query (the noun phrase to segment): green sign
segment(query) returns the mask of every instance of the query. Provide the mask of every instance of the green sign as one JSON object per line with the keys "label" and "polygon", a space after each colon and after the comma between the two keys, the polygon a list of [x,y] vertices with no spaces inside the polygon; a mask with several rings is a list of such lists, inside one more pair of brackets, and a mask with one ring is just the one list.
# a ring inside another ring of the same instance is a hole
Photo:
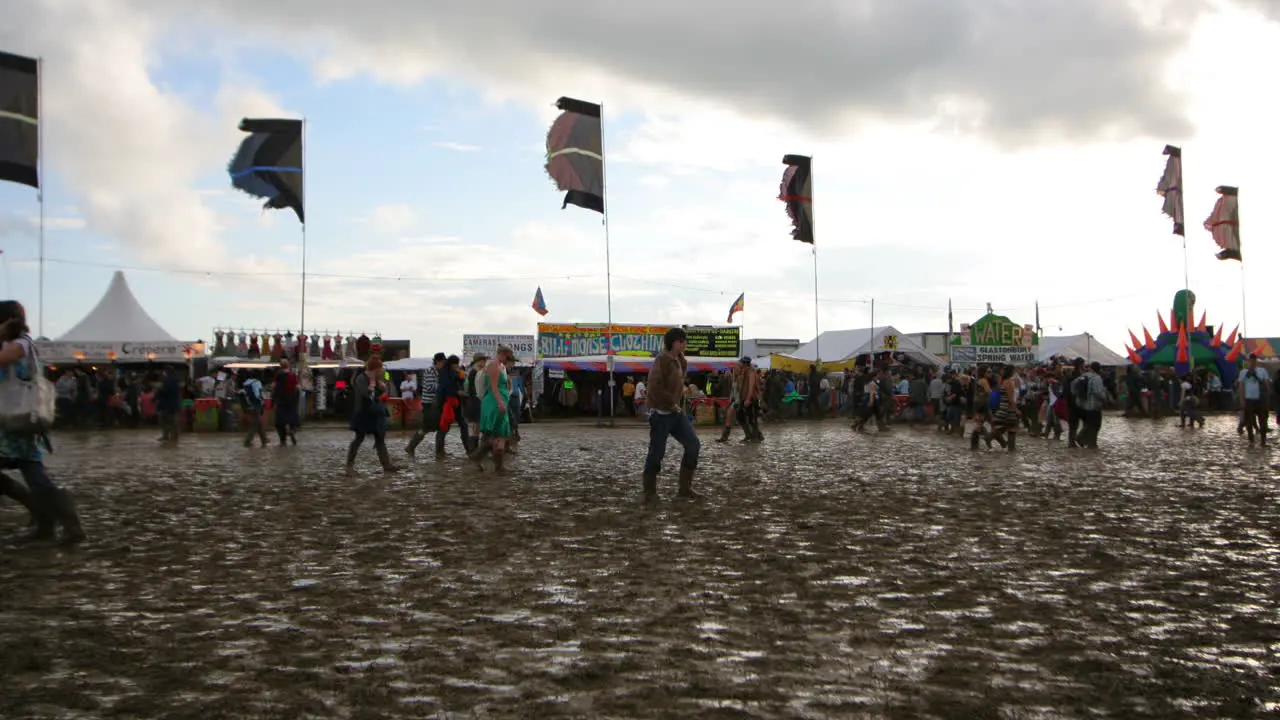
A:
{"label": "green sign", "polygon": [[1035,349],[1039,343],[1039,339],[1032,326],[1016,324],[1004,316],[989,313],[971,325],[962,325],[958,336],[952,340],[951,357],[953,361],[965,364],[999,364],[1022,365],[1033,363],[1037,360]]}

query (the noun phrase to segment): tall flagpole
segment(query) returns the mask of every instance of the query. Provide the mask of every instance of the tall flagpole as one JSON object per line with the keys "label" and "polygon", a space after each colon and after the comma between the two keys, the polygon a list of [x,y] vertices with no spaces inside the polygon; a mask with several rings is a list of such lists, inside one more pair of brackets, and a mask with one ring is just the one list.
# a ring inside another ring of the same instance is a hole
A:
{"label": "tall flagpole", "polygon": [[45,121],[42,105],[43,59],[37,57],[37,124],[38,184],[37,193],[39,209],[38,251],[39,257],[38,284],[38,300],[39,316],[37,335],[43,339],[43,322],[45,318],[44,305],[45,236],[46,218],[44,195],[46,182],[45,161],[43,146],[44,141]]}
{"label": "tall flagpole", "polygon": [[812,252],[814,271],[814,310],[815,332],[815,365],[821,367],[821,361],[819,307],[818,262],[816,247],[816,228],[812,187],[814,187],[813,178],[813,159],[810,155],[810,166],[809,170],[811,191],[809,201],[810,219],[810,233],[813,240],[812,247]]}
{"label": "tall flagpole", "polygon": [[610,427],[614,426],[615,410],[614,392],[616,383],[614,376],[615,361],[612,345],[611,257],[607,200],[607,156],[605,149],[604,102],[600,106],[600,118],[602,209],[602,223],[604,235],[606,254],[607,324],[605,335],[607,347],[606,365],[608,377],[607,388],[608,388],[609,420]]}
{"label": "tall flagpole", "polygon": [[[301,221],[301,302],[300,335],[305,335],[306,273],[307,250],[306,220]],[[302,186],[300,199],[304,218],[308,212],[308,207],[306,201],[306,190],[308,182],[306,175],[307,168],[306,149],[306,118],[304,117],[301,124],[301,154]]]}
{"label": "tall flagpole", "polygon": [[[1242,323],[1243,337],[1248,338],[1247,325],[1247,298],[1245,282],[1245,272],[1242,253],[1241,252],[1240,262],[1240,278],[1242,302]],[[1242,249],[1239,219],[1239,212],[1238,189],[1237,192],[1237,205],[1236,210],[1237,218],[1237,222],[1235,230],[1238,249]]]}

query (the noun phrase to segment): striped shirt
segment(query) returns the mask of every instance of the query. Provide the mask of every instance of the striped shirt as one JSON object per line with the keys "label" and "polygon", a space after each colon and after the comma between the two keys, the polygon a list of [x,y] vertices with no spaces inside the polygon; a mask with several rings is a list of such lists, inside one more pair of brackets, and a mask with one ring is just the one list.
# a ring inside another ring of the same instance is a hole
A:
{"label": "striped shirt", "polygon": [[438,371],[434,366],[428,368],[423,371],[420,384],[420,393],[423,405],[433,405],[438,391]]}

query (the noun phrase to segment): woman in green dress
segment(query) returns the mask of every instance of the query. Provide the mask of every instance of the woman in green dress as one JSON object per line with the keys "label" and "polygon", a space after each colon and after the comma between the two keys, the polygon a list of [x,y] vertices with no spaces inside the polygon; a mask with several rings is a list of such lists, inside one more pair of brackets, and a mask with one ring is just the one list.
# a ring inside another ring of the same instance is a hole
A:
{"label": "woman in green dress", "polygon": [[495,468],[499,472],[504,471],[504,459],[507,439],[512,435],[508,405],[511,389],[506,369],[507,360],[513,356],[513,350],[500,345],[493,362],[488,363],[476,381],[477,392],[480,398],[481,409],[479,426],[481,435],[480,444],[470,458],[482,469],[484,456],[491,451],[493,455]]}

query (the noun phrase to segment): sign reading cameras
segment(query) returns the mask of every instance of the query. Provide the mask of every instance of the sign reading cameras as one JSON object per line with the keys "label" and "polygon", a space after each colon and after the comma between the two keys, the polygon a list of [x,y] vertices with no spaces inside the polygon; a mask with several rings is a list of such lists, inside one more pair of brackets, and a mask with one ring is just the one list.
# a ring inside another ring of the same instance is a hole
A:
{"label": "sign reading cameras", "polygon": [[517,364],[523,366],[533,366],[536,360],[536,338],[532,335],[467,334],[463,335],[463,355],[462,360],[464,365],[469,365],[477,352],[482,352],[488,356],[493,357],[499,346],[506,346],[513,350]]}

